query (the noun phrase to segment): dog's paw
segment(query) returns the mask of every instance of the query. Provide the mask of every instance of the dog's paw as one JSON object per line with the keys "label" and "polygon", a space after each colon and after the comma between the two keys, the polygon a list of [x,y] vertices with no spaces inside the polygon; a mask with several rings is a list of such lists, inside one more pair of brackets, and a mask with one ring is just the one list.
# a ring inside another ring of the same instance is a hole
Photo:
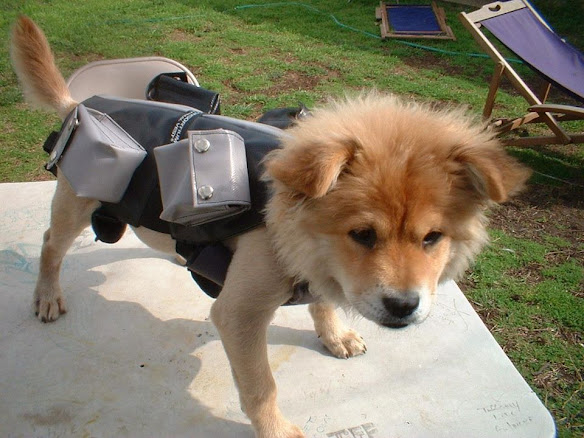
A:
{"label": "dog's paw", "polygon": [[305,438],[305,435],[299,427],[293,424],[286,420],[284,420],[278,424],[278,427],[271,430],[267,432],[262,432],[258,431],[256,434],[257,438]]}
{"label": "dog's paw", "polygon": [[358,333],[351,329],[346,329],[341,332],[335,333],[323,334],[320,338],[325,346],[335,357],[347,359],[347,358],[363,354],[368,350],[362,337]]}
{"label": "dog's paw", "polygon": [[45,323],[54,321],[58,319],[61,314],[67,313],[66,304],[64,298],[60,297],[52,299],[35,299],[34,306],[35,314],[39,320]]}
{"label": "dog's paw", "polygon": [[295,425],[292,424],[289,430],[285,431],[285,435],[278,435],[284,438],[305,438],[305,435],[300,428]]}

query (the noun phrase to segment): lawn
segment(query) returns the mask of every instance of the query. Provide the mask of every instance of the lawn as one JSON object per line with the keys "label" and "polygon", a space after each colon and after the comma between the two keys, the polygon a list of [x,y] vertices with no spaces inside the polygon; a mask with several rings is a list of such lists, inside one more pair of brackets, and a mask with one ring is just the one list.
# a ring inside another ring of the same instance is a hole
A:
{"label": "lawn", "polygon": [[[398,41],[381,41],[375,18],[376,0],[280,2],[221,0],[150,0],[24,1],[0,0],[0,126],[0,182],[41,180],[53,177],[41,169],[46,157],[40,146],[49,132],[59,126],[58,118],[40,111],[31,111],[23,102],[8,57],[8,31],[18,14],[28,14],[44,29],[56,53],[57,61],[66,76],[90,61],[112,58],[159,55],[174,58],[192,69],[203,86],[221,93],[223,114],[253,120],[267,109],[304,103],[310,107],[326,101],[328,97],[372,87],[419,100],[464,105],[480,115],[493,65],[490,60],[476,55],[480,50],[455,16],[465,6],[442,2],[449,23],[457,37],[456,41],[415,41],[420,47]],[[584,435],[584,338],[584,147],[579,145],[509,150],[536,171],[525,194],[492,213],[492,243],[460,284],[502,347],[554,416],[560,437]],[[583,49],[584,4],[566,0],[541,0],[534,2],[552,26],[578,48]],[[496,101],[499,115],[515,115],[525,110],[526,103],[506,85]],[[532,82],[537,82],[525,66],[517,66]]]}

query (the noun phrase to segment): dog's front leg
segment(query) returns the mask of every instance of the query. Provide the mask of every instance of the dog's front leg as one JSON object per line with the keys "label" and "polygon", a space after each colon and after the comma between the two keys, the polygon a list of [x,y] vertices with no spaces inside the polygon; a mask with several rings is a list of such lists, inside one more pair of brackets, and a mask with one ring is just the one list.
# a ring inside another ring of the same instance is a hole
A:
{"label": "dog's front leg", "polygon": [[351,329],[347,328],[339,318],[333,305],[323,302],[317,302],[309,305],[309,311],[313,319],[316,332],[322,342],[333,355],[340,358],[347,358],[366,353],[367,349],[364,340],[358,333]]}
{"label": "dog's front leg", "polygon": [[281,273],[271,249],[265,230],[261,229],[248,233],[240,238],[222,291],[212,307],[211,317],[219,332],[232,369],[233,375],[238,387],[242,409],[249,416],[258,438],[299,438],[304,436],[300,429],[284,418],[277,405],[276,398],[277,393],[276,386],[268,361],[267,346],[267,329],[276,309],[292,296],[292,284]]}

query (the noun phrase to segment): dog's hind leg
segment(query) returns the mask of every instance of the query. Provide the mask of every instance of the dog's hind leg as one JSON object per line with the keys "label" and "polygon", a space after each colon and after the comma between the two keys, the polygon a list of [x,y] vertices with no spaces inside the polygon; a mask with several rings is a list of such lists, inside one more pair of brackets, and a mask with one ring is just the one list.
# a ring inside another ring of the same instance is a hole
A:
{"label": "dog's hind leg", "polygon": [[327,349],[335,356],[341,358],[347,358],[365,353],[367,349],[363,338],[355,331],[346,327],[336,313],[335,307],[330,304],[322,302],[317,302],[309,305],[309,311],[313,319],[315,327],[315,331]]}
{"label": "dog's hind leg", "polygon": [[276,385],[269,366],[267,347],[267,329],[276,309],[292,297],[292,282],[282,275],[264,229],[259,229],[246,234],[239,238],[223,289],[212,307],[211,317],[220,334],[226,352],[230,362],[234,379],[238,387],[242,409],[250,417],[258,438],[300,438],[304,436],[300,429],[288,421],[279,410],[276,400]]}
{"label": "dog's hind leg", "polygon": [[92,212],[99,206],[99,202],[91,199],[77,197],[64,177],[59,176],[56,191],[52,203],[50,225],[49,229],[45,232],[40,259],[39,273],[34,294],[34,307],[35,313],[42,322],[55,321],[61,314],[66,313],[66,306],[59,283],[60,271],[62,261],[67,251],[77,236],[90,224]]}

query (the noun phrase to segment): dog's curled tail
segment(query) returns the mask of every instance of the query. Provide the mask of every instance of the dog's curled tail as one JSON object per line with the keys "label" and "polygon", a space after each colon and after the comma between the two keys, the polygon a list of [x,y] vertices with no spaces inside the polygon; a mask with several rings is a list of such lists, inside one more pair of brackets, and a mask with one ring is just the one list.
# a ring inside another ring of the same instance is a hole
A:
{"label": "dog's curled tail", "polygon": [[65,118],[77,103],[72,99],[64,78],[55,64],[55,60],[49,44],[42,30],[29,18],[21,15],[13,27],[10,53],[14,69],[20,81],[25,98],[29,103],[57,111],[61,118]]}

